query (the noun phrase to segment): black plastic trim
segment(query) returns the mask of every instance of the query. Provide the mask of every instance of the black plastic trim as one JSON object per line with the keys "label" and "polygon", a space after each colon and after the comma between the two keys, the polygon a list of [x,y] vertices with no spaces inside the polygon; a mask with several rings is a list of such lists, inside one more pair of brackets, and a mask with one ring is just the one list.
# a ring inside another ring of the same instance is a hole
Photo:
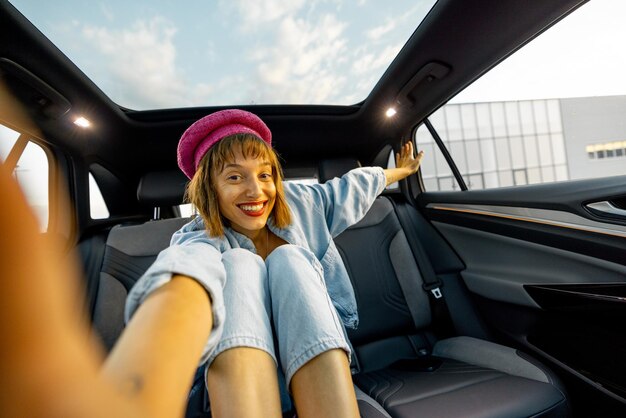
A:
{"label": "black plastic trim", "polygon": [[539,224],[467,213],[445,212],[433,209],[426,209],[427,217],[432,221],[436,221],[484,231],[549,246],[608,261],[626,266],[626,239],[614,236],[597,234],[590,232]]}
{"label": "black plastic trim", "polygon": [[583,311],[600,309],[604,311],[609,310],[622,310],[626,313],[626,282],[622,283],[599,283],[577,284],[539,285],[524,285],[525,290],[542,308],[550,310],[579,310]]}

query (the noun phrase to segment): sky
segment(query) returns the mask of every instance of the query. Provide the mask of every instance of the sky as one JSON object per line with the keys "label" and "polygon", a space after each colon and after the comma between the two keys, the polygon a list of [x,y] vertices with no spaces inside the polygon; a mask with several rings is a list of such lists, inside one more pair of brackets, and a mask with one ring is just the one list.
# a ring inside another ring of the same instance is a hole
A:
{"label": "sky", "polygon": [[[10,0],[13,4],[33,22],[119,105],[136,109],[205,105],[226,105],[266,103],[354,104],[364,99],[433,4],[435,0],[392,0],[204,0],[151,0],[93,2],[77,1]],[[626,94],[626,47],[625,2],[618,0],[592,0],[512,56],[452,100],[456,103]]]}
{"label": "sky", "polygon": [[131,108],[147,108],[221,104],[298,103],[352,104],[363,100],[436,0],[397,0],[382,2],[378,0],[193,0],[181,2],[175,0],[86,2],[70,0],[62,2],[12,0],[13,4],[64,52],[118,104]]}
{"label": "sky", "polygon": [[626,94],[626,2],[622,0],[591,0],[522,48],[454,98],[453,102],[464,103],[515,100],[620,95]]}

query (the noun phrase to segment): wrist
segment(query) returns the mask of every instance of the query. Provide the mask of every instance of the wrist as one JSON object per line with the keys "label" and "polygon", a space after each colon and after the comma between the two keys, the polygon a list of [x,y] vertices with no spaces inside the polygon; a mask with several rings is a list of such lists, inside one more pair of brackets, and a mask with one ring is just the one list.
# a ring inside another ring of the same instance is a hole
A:
{"label": "wrist", "polygon": [[403,176],[406,177],[415,173],[416,171],[409,167],[408,167],[404,166],[406,167],[401,167],[400,170],[402,170]]}

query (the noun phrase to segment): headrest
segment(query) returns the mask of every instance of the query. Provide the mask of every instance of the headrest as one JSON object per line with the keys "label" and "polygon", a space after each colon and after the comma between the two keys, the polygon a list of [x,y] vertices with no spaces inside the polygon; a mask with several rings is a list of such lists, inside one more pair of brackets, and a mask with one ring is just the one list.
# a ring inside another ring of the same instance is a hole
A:
{"label": "headrest", "polygon": [[183,203],[185,188],[188,181],[187,177],[179,170],[172,170],[168,171],[149,172],[142,177],[139,183],[137,191],[137,198],[139,202],[154,207],[175,206]]}
{"label": "headrest", "polygon": [[344,158],[340,159],[331,159],[321,160],[319,163],[318,170],[319,182],[323,183],[336,177],[341,177],[349,171],[353,169],[361,166],[359,160],[352,158]]}

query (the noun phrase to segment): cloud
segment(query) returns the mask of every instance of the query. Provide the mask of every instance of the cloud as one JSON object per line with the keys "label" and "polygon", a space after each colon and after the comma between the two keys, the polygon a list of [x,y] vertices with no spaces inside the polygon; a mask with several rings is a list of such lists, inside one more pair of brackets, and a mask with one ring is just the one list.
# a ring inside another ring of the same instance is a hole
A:
{"label": "cloud", "polygon": [[202,83],[191,86],[190,83],[176,66],[176,50],[173,40],[177,29],[165,19],[156,17],[150,20],[138,20],[130,28],[118,30],[86,25],[82,29],[83,38],[103,55],[106,68],[110,73],[110,79],[99,81],[105,92],[121,105],[132,108],[148,108],[182,106],[190,106],[204,102],[212,90],[210,85]]}
{"label": "cloud", "polygon": [[382,25],[378,26],[366,31],[366,35],[368,39],[373,40],[377,40],[395,28],[396,25],[393,19],[389,19]]}
{"label": "cloud", "polygon": [[337,76],[347,53],[347,41],[343,35],[346,25],[331,14],[324,14],[315,21],[308,21],[292,16],[285,17],[277,26],[271,47],[258,49],[251,58],[257,65],[257,87],[253,93],[257,102],[274,102],[278,100],[284,103],[325,103],[332,102],[344,85],[346,80],[345,76]]}
{"label": "cloud", "polygon": [[[316,13],[317,2],[313,2],[304,7],[294,7],[270,14],[282,16],[274,21],[256,22],[255,30],[270,38],[269,47],[253,47],[248,55],[256,69],[256,76],[252,83],[255,87],[247,90],[245,103],[310,103],[343,104],[354,103],[365,98],[381,74],[401,49],[402,44],[396,42],[392,45],[384,47],[375,42],[396,28],[397,19],[387,19],[385,23],[366,32],[366,38],[374,41],[367,42],[367,47],[351,48],[347,32],[348,24],[331,13]],[[248,11],[248,17],[255,15],[255,11]]]}
{"label": "cloud", "polygon": [[382,51],[374,53],[364,53],[363,49],[356,50],[354,56],[356,57],[350,68],[350,79],[354,80],[351,92],[345,91],[346,98],[344,103],[355,103],[364,99],[368,95],[388,66],[393,60],[401,48],[401,45],[392,45],[387,47]]}
{"label": "cloud", "polygon": [[105,3],[99,3],[98,5],[100,10],[102,14],[108,21],[112,21],[115,19],[115,15],[108,5]]}
{"label": "cloud", "polygon": [[278,20],[287,16],[292,16],[296,13],[306,4],[306,0],[257,0],[253,1],[245,0],[222,0],[221,5],[228,8],[233,7],[235,12],[248,27],[255,27],[261,24]]}
{"label": "cloud", "polygon": [[[240,55],[252,63],[252,75],[236,72],[225,77],[221,76],[210,83],[191,82],[178,66],[175,39],[177,28],[163,17],[136,21],[129,27],[121,29],[82,25],[82,35],[86,43],[104,57],[104,68],[91,68],[94,79],[113,100],[126,107],[139,109],[165,107],[205,105],[218,102],[225,103],[336,103],[347,81],[342,68],[347,67],[349,52],[344,34],[346,23],[339,21],[334,14],[323,14],[307,20],[298,16],[297,9],[292,2],[289,8],[277,9],[265,16],[283,16],[274,21],[258,21],[266,38],[269,34],[270,42],[264,43],[264,48],[252,43],[247,45],[248,52]],[[254,17],[260,8],[253,6],[248,14],[248,19]],[[207,55],[215,54],[215,46],[208,42]],[[269,0],[263,3],[277,6],[283,3]],[[241,67],[250,70],[250,65]]]}
{"label": "cloud", "polygon": [[358,75],[356,76],[365,75],[373,72],[377,72],[383,67],[387,67],[397,55],[401,48],[401,45],[392,45],[387,47],[382,51],[363,55],[353,62],[351,70],[353,74]]}
{"label": "cloud", "polygon": [[[191,78],[199,67],[181,67],[175,41],[186,34],[187,27],[178,28],[168,20],[160,17],[137,20],[129,27],[116,29],[109,26],[80,25],[82,36],[75,41],[101,54],[103,64],[93,61],[88,63],[90,74],[111,98],[124,106],[132,108],[149,108],[219,104],[276,103],[312,103],[345,104],[362,100],[369,92],[379,76],[401,48],[396,39],[391,47],[389,35],[406,17],[389,18],[382,24],[365,31],[363,27],[350,27],[329,4],[334,5],[340,0],[261,0],[253,2],[241,0],[219,0],[220,13],[227,13],[222,22],[229,31],[227,39],[205,40],[206,53],[202,75],[212,80],[208,83]],[[234,47],[239,53],[230,52]]]}

